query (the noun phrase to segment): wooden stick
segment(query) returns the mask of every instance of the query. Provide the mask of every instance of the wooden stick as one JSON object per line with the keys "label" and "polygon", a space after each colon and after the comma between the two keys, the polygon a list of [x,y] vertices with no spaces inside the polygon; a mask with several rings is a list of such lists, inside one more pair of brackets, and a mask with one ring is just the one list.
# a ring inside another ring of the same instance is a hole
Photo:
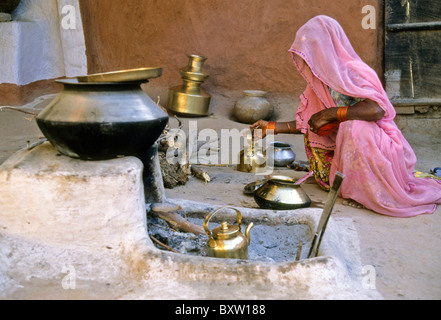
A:
{"label": "wooden stick", "polygon": [[211,179],[207,172],[204,171],[194,166],[191,166],[191,173],[196,177],[202,180],[206,183],[211,181]]}
{"label": "wooden stick", "polygon": [[168,246],[164,244],[160,241],[151,235],[150,236],[150,237],[154,242],[170,251],[171,251],[175,253],[179,253],[179,252]]}
{"label": "wooden stick", "polygon": [[27,114],[31,115],[38,116],[38,114],[31,112],[26,111],[13,107],[6,106],[2,106],[1,108],[0,106],[0,111],[3,111],[3,109],[7,109],[16,111]]}
{"label": "wooden stick", "polygon": [[149,213],[167,222],[171,228],[182,231],[182,232],[193,233],[197,235],[206,234],[202,226],[196,225],[189,222],[181,216],[174,211],[181,209],[179,206],[175,207],[165,204],[153,204]]}

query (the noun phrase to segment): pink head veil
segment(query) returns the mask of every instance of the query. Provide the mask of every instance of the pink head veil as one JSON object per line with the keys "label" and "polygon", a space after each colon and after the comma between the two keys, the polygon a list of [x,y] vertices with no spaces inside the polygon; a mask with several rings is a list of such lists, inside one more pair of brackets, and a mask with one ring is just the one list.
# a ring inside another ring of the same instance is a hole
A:
{"label": "pink head veil", "polygon": [[[385,117],[377,123],[389,131],[394,130],[395,125],[390,126],[386,124],[394,119],[396,115],[395,109],[390,102],[379,78],[375,71],[364,62],[360,58],[354,50],[344,31],[337,21],[327,16],[319,15],[310,20],[298,30],[295,41],[289,51],[296,67],[309,85],[301,98],[302,102],[297,113],[298,128],[305,132],[308,128],[307,123],[313,114],[325,108],[333,107],[334,103],[328,91],[327,86],[345,95],[360,98],[368,98],[375,101],[385,112]],[[321,145],[328,149],[332,149],[335,141],[335,136],[325,137],[319,137],[310,132],[310,139],[313,144]],[[306,109],[306,103],[310,104]]]}
{"label": "pink head veil", "polygon": [[[396,113],[375,71],[362,61],[353,49],[341,26],[332,18],[321,15],[312,19],[299,29],[295,41],[290,50],[295,65],[307,82],[306,90],[301,96],[301,101],[296,114],[297,127],[305,133],[309,133],[310,146],[334,150],[330,179],[332,184],[334,173],[338,170],[347,176],[341,190],[342,197],[352,199],[377,212],[393,216],[405,217],[434,212],[437,203],[441,203],[441,183],[432,179],[415,179],[413,172],[417,159],[411,147],[403,136],[393,120]],[[376,123],[356,120],[341,123],[337,134],[324,137],[320,137],[309,131],[308,121],[312,114],[335,105],[329,92],[329,87],[345,95],[360,98],[368,98],[376,102],[385,112],[384,118]]]}

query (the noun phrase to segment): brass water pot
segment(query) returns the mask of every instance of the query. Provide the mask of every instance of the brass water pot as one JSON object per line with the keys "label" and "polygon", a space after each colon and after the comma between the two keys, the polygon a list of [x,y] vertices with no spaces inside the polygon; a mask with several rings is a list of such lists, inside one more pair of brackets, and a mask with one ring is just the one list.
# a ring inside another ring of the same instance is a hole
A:
{"label": "brass water pot", "polygon": [[300,184],[296,184],[296,180],[285,176],[271,176],[261,187],[254,192],[254,199],[261,209],[284,210],[291,210],[309,207],[311,204],[311,200],[304,190],[302,188]]}
{"label": "brass water pot", "polygon": [[[225,208],[220,208],[214,211],[207,216],[204,221],[203,226],[209,238],[207,245],[207,252],[210,257],[238,259],[248,259],[248,247],[250,243],[250,232],[254,225],[251,223],[246,227],[245,235],[241,231],[241,227],[242,217],[240,211],[231,207],[223,207]],[[230,225],[226,222],[222,222],[220,227],[215,228],[211,232],[208,228],[208,223],[213,216],[220,211],[227,208],[235,210],[237,214],[237,225]]]}

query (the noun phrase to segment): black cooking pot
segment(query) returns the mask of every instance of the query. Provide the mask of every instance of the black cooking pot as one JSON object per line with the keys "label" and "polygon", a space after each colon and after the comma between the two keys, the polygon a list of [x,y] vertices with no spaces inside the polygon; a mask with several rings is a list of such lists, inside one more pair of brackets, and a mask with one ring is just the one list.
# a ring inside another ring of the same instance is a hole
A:
{"label": "black cooking pot", "polygon": [[38,116],[36,120],[40,129],[47,139],[64,155],[85,160],[105,160],[123,156],[137,156],[148,150],[155,142],[163,131],[169,119],[167,114],[151,100],[149,96],[143,92],[139,81],[129,82],[81,82],[75,79],[57,81],[64,85],[64,89]]}
{"label": "black cooking pot", "polygon": [[20,0],[1,0],[0,3],[0,13],[7,13],[9,14],[13,12],[18,6],[20,2]]}

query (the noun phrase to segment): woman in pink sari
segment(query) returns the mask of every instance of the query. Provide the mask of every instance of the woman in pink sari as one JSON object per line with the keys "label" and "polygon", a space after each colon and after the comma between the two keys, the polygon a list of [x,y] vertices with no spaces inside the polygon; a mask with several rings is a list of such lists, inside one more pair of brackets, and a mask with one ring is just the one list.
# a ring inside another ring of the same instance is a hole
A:
{"label": "woman in pink sari", "polygon": [[268,122],[261,120],[252,125],[250,129],[261,128],[265,137],[267,131],[272,130],[276,133],[300,133],[304,134],[306,152],[317,183],[325,190],[329,190],[336,172],[340,170],[346,177],[341,188],[341,196],[346,199],[352,199],[367,208],[382,214],[399,217],[407,217],[433,213],[441,202],[441,183],[434,179],[415,178],[414,170],[417,159],[414,152],[394,122],[396,113],[375,71],[362,61],[353,49],[346,35],[338,22],[328,16],[317,16],[300,28],[290,51],[294,64],[307,83],[306,89],[300,97],[301,101],[295,116],[297,120],[290,122]]}

